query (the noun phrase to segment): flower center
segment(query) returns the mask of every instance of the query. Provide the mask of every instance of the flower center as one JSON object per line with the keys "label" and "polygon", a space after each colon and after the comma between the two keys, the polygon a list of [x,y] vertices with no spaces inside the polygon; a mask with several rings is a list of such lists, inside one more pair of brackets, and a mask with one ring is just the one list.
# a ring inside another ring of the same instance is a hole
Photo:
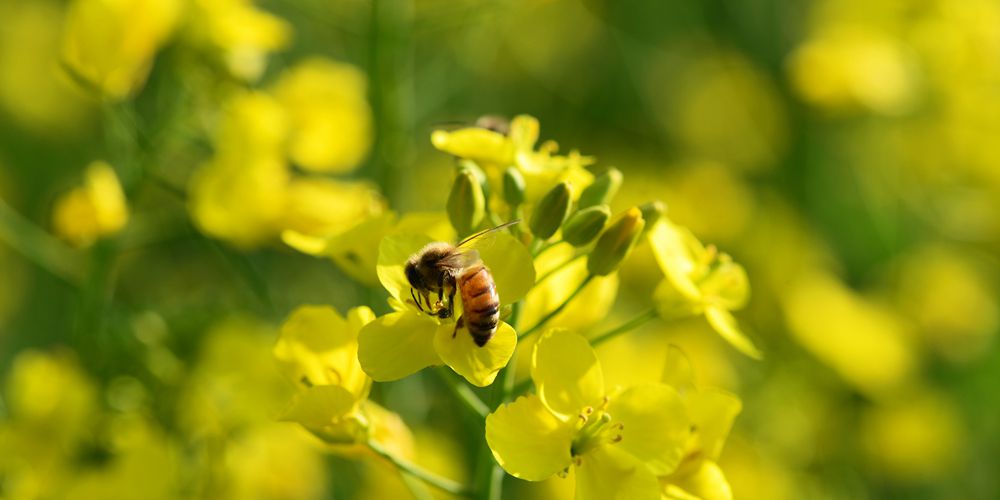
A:
{"label": "flower center", "polygon": [[606,410],[608,399],[607,396],[600,408],[587,407],[579,414],[579,427],[571,446],[571,453],[577,462],[580,456],[591,450],[603,445],[620,442],[623,438],[624,425],[620,422],[615,423],[611,415]]}

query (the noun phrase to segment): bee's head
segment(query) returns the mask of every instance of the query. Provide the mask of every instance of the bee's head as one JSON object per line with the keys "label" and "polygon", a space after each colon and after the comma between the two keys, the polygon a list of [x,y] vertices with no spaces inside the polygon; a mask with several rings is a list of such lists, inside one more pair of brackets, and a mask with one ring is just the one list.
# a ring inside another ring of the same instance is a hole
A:
{"label": "bee's head", "polygon": [[423,290],[427,288],[424,282],[423,275],[418,269],[418,264],[414,259],[410,259],[405,265],[404,270],[406,277],[412,288],[419,290]]}

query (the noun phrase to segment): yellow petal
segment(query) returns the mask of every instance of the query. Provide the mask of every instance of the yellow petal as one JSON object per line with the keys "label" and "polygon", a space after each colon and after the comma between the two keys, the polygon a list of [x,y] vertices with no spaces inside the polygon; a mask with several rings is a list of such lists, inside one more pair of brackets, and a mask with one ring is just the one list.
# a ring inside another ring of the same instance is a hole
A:
{"label": "yellow petal", "polygon": [[310,171],[343,173],[354,169],[365,158],[372,140],[372,113],[366,98],[367,81],[365,75],[353,66],[315,57],[299,63],[284,72],[274,88],[274,94],[288,110],[293,127],[289,143],[289,155],[295,163]]}
{"label": "yellow petal", "polygon": [[297,397],[290,408],[281,419],[299,423],[325,440],[336,443],[355,442],[363,436],[363,425],[354,417],[357,401],[354,396],[341,386],[328,385],[309,388]]}
{"label": "yellow petal", "polygon": [[432,240],[426,235],[409,233],[411,234],[395,234],[384,237],[379,246],[378,263],[376,269],[379,280],[390,295],[404,301],[410,298],[409,291],[411,287],[404,274],[404,266],[408,258]]}
{"label": "yellow petal", "polygon": [[693,369],[690,360],[684,352],[674,345],[669,345],[663,374],[660,381],[675,388],[678,392],[683,394],[693,390]]}
{"label": "yellow petal", "polygon": [[570,465],[571,457],[570,451],[573,429],[571,425],[562,421],[550,412],[536,395],[521,396],[516,401],[503,405],[486,417],[486,440],[498,463],[510,474],[521,479],[532,481],[543,480],[563,470]]}
{"label": "yellow petal", "polygon": [[701,293],[690,277],[697,264],[691,250],[692,245],[691,241],[697,243],[696,239],[684,230],[661,218],[647,234],[656,260],[664,274],[680,295],[693,302],[699,302],[701,298]]}
{"label": "yellow petal", "polygon": [[511,304],[524,297],[534,284],[535,280],[535,271],[530,252],[523,244],[507,232],[496,232],[481,240],[489,238],[481,245],[474,245],[484,264],[488,266],[495,282],[500,299],[505,304]]}
{"label": "yellow petal", "polygon": [[720,390],[702,390],[686,395],[685,400],[685,405],[692,422],[696,429],[696,434],[701,452],[706,457],[713,460],[718,458],[735,419],[742,409],[742,403],[736,396]]}
{"label": "yellow petal", "polygon": [[[714,461],[706,460],[701,463],[700,467],[691,473],[672,480],[667,488],[668,493],[672,487],[683,491],[672,497],[668,494],[668,498],[696,498],[702,500],[732,500],[733,496],[729,485],[722,471]],[[681,496],[681,493],[686,493],[691,496]]]}
{"label": "yellow petal", "polygon": [[603,374],[595,352],[584,337],[561,329],[555,329],[549,331],[540,338],[535,347],[532,360],[532,378],[536,386],[537,394],[550,410],[566,418],[575,418],[583,408],[598,404],[605,395]]}
{"label": "yellow petal", "polygon": [[515,331],[507,323],[501,322],[494,336],[482,347],[476,346],[470,333],[464,328],[454,331],[454,324],[444,324],[439,327],[434,337],[434,346],[442,361],[474,385],[482,387],[489,385],[493,382],[499,370],[505,366],[515,350],[517,339]]}
{"label": "yellow petal", "polygon": [[387,314],[367,324],[360,332],[358,358],[365,372],[375,381],[389,381],[403,378],[425,367],[442,363],[434,347],[434,338],[438,325],[434,319],[416,312],[405,311]]}
{"label": "yellow petal", "polygon": [[672,387],[661,384],[649,384],[631,387],[617,397],[612,398],[607,410],[613,421],[623,424],[623,439],[615,445],[631,455],[657,475],[665,475],[674,471],[683,457],[685,447],[689,439],[691,424],[680,396]]}
{"label": "yellow petal", "polygon": [[[586,259],[579,258],[556,272],[556,268],[574,257],[575,250],[571,245],[563,243],[543,252],[535,261],[538,277],[546,277],[527,293],[521,313],[521,324],[530,326],[538,322],[541,318],[561,304],[573,293],[588,275]],[[613,304],[618,290],[619,279],[617,272],[610,275],[594,278],[566,308],[547,323],[548,327],[561,327],[580,330],[591,327],[606,316]]]}
{"label": "yellow petal", "polygon": [[357,340],[360,324],[351,324],[329,306],[303,306],[294,311],[282,326],[279,339],[274,348],[275,357],[280,361],[286,373],[293,382],[304,386],[337,385],[344,387],[358,399],[363,399],[368,390],[368,379],[357,360],[358,345]]}
{"label": "yellow petal", "polygon": [[431,141],[435,148],[450,154],[484,164],[501,165],[510,164],[512,160],[513,146],[510,140],[502,134],[491,130],[475,127],[470,127],[449,132],[441,130],[433,131]]}
{"label": "yellow petal", "polygon": [[660,488],[657,479],[648,469],[637,463],[614,445],[599,447],[581,457],[581,463],[575,468],[576,482],[576,500],[660,500]]}
{"label": "yellow petal", "polygon": [[715,331],[721,335],[727,342],[741,352],[750,357],[756,359],[763,359],[763,354],[740,329],[733,315],[728,311],[718,306],[708,306],[705,310],[705,314],[706,318]]}

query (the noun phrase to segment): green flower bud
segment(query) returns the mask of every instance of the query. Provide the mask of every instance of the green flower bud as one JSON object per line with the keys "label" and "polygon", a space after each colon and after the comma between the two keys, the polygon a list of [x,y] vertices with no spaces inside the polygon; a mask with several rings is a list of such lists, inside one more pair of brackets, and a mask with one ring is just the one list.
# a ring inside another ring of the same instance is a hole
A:
{"label": "green flower bud", "polygon": [[562,233],[562,237],[564,241],[576,247],[580,247],[588,244],[596,238],[604,228],[611,215],[610,209],[605,205],[600,205],[579,210],[569,217],[563,226]]}
{"label": "green flower bud", "polygon": [[593,183],[582,192],[578,201],[578,208],[585,208],[598,205],[609,205],[623,182],[623,174],[617,169],[612,167],[595,179]]}
{"label": "green flower bud", "polygon": [[569,213],[572,198],[570,188],[566,182],[562,182],[550,190],[537,204],[529,222],[529,228],[535,236],[543,240],[549,239],[560,227]]}
{"label": "green flower bud", "polygon": [[505,201],[508,205],[513,207],[522,204],[525,199],[525,181],[520,171],[513,167],[509,167],[504,173],[503,178],[503,196]]}
{"label": "green flower bud", "polygon": [[485,215],[485,198],[481,187],[474,174],[468,171],[460,171],[456,178],[451,190],[447,203],[447,210],[450,222],[460,237],[470,234],[479,226]]}
{"label": "green flower bud", "polygon": [[643,228],[645,224],[639,207],[632,207],[621,218],[602,233],[588,259],[587,264],[588,272],[593,275],[604,276],[616,271],[621,263],[629,254],[639,239]]}
{"label": "green flower bud", "polygon": [[665,204],[657,199],[639,206],[644,222],[644,234],[653,227],[658,220],[665,215],[667,208]]}
{"label": "green flower bud", "polygon": [[479,183],[485,198],[489,198],[490,194],[490,187],[487,175],[477,163],[471,160],[461,159],[458,163],[458,173],[467,172],[472,174],[478,183]]}

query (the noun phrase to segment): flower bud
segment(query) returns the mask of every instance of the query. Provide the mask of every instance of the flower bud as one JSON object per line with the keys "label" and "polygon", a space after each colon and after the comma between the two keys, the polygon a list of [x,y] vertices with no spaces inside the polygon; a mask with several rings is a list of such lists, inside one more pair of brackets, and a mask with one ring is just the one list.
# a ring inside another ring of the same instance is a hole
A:
{"label": "flower bud", "polygon": [[513,167],[509,167],[504,173],[503,178],[503,198],[508,205],[513,207],[519,205],[525,201],[525,181],[520,171]]}
{"label": "flower bud", "polygon": [[621,171],[612,167],[595,179],[593,183],[582,192],[578,201],[578,208],[584,208],[599,205],[608,205],[615,196],[623,181],[623,177]]}
{"label": "flower bud", "polygon": [[559,228],[568,215],[571,204],[571,193],[569,185],[565,182],[561,182],[553,188],[538,202],[530,219],[529,226],[532,234],[543,240],[549,239]]}
{"label": "flower bud", "polygon": [[485,198],[481,187],[474,174],[468,171],[460,171],[456,178],[451,190],[447,203],[447,210],[450,222],[460,236],[470,235],[477,226],[482,222],[485,214]]}
{"label": "flower bud", "polygon": [[665,215],[667,208],[663,202],[659,200],[654,200],[639,206],[644,222],[644,234],[653,227],[656,222]]}
{"label": "flower bud", "polygon": [[458,173],[467,172],[472,174],[474,178],[479,184],[483,193],[484,197],[488,199],[491,195],[489,182],[486,174],[480,166],[475,161],[464,159],[460,159],[458,162]]}
{"label": "flower bud", "polygon": [[621,218],[602,233],[588,258],[587,267],[590,274],[600,276],[605,276],[617,270],[623,260],[627,257],[638,240],[644,226],[644,221],[639,207],[632,207]]}
{"label": "flower bud", "polygon": [[588,244],[596,238],[604,228],[611,215],[610,210],[606,205],[599,205],[579,210],[569,217],[563,226],[562,233],[562,237],[564,241],[576,247],[580,247]]}

